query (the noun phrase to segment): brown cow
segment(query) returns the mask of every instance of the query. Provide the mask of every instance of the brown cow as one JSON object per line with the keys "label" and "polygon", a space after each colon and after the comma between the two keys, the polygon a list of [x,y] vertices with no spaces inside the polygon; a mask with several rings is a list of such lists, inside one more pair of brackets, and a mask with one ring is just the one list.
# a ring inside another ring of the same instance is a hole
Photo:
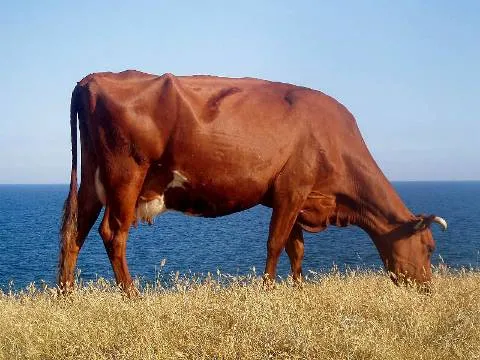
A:
{"label": "brown cow", "polygon": [[[265,273],[274,280],[279,256],[284,248],[289,256],[294,279],[300,278],[304,248],[302,230],[317,232],[323,230],[330,224],[338,226],[357,225],[369,234],[376,246],[386,268],[395,276],[402,275],[421,284],[427,284],[431,279],[430,257],[435,245],[429,225],[436,221],[446,229],[447,223],[437,216],[415,216],[408,210],[374,161],[363,140],[354,118],[348,110],[334,99],[318,91],[292,85],[249,78],[235,79],[206,76],[177,77],[170,74],[159,76],[133,71],[119,73],[100,73],[88,75],[74,87],[71,103],[72,164],[70,190],[65,206],[61,237],[58,280],[61,287],[68,287],[74,283],[73,273],[80,248],[104,205],[105,211],[100,232],[118,283],[127,290],[133,288],[126,260],[126,244],[129,228],[139,221],[151,222],[155,216],[167,210],[174,210],[193,215],[208,217],[222,216],[263,204],[273,209],[269,232]],[[81,144],[81,185],[77,194],[77,113]]]}

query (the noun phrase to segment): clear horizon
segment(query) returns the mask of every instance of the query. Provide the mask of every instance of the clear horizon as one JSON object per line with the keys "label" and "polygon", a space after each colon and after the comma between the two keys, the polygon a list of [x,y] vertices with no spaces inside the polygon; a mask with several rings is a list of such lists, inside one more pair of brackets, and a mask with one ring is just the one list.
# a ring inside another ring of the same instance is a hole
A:
{"label": "clear horizon", "polygon": [[134,69],[157,74],[168,72],[178,75],[201,74],[238,77],[248,76],[302,85],[325,92],[340,101],[354,114],[367,145],[389,181],[480,181],[480,124],[477,107],[480,96],[480,21],[480,3],[472,0],[459,3],[429,0],[425,1],[341,3],[306,1],[296,4],[275,1],[226,3],[216,1],[188,4],[148,1],[122,4],[110,1],[100,3],[87,0],[81,6],[59,2],[55,4],[32,3],[27,5],[11,2],[4,4],[0,16],[0,105],[3,111],[0,120],[0,184],[65,184],[69,182],[71,160],[70,155],[69,105],[71,92],[77,81],[92,72]]}
{"label": "clear horizon", "polygon": [[[471,180],[467,179],[465,180],[389,180],[392,184],[413,183],[479,183],[480,180]],[[0,187],[3,186],[7,187],[8,186],[63,186],[67,187],[71,184],[66,182],[64,183],[0,183]]]}

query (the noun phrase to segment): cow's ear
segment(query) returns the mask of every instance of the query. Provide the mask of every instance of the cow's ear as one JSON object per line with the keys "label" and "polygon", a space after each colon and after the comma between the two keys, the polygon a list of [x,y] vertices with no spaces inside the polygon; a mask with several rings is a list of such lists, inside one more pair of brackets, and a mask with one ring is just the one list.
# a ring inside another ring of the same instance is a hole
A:
{"label": "cow's ear", "polygon": [[413,228],[414,232],[421,231],[425,229],[431,225],[435,218],[435,216],[433,215],[417,215],[418,219],[414,221],[414,223]]}
{"label": "cow's ear", "polygon": [[424,218],[419,218],[421,219],[416,220],[413,226],[414,233],[415,232],[425,229],[426,225],[425,224]]}

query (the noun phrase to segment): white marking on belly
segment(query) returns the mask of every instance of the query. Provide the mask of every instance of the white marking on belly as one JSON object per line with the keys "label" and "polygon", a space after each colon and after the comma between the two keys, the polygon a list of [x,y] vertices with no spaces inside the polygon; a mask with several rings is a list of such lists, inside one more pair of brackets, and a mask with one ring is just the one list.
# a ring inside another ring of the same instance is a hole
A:
{"label": "white marking on belly", "polygon": [[[179,171],[174,169],[173,174],[173,178],[171,182],[167,184],[166,188],[165,186],[165,191],[171,188],[177,188],[186,189],[186,184],[188,184],[188,180],[185,175],[184,175]],[[187,211],[183,211],[182,213],[189,216],[193,216],[198,217],[202,216],[202,215],[198,213],[194,213]]]}
{"label": "white marking on belly", "polygon": [[186,177],[178,171],[174,169],[173,174],[173,180],[166,186],[165,190],[166,190],[170,188],[180,188],[185,189],[185,184],[189,182],[188,181]]}
{"label": "white marking on belly", "polygon": [[98,166],[95,173],[95,188],[98,198],[105,207],[106,204],[106,195],[104,186],[100,179],[100,172]]}
{"label": "white marking on belly", "polygon": [[164,201],[164,196],[162,195],[150,201],[145,201],[140,197],[137,207],[135,211],[137,221],[140,221],[152,224],[155,217],[161,214],[167,210]]}
{"label": "white marking on belly", "polygon": [[[160,215],[168,210],[165,204],[165,199],[163,194],[152,200],[148,201],[140,195],[138,202],[136,210],[135,208],[136,221],[139,221],[150,224],[153,224],[154,220],[156,216]],[[173,178],[171,182],[166,185],[165,190],[172,188],[180,188],[185,189],[185,186],[188,182],[187,178],[181,173],[175,169],[173,172]],[[186,213],[189,215],[194,215],[190,214]]]}

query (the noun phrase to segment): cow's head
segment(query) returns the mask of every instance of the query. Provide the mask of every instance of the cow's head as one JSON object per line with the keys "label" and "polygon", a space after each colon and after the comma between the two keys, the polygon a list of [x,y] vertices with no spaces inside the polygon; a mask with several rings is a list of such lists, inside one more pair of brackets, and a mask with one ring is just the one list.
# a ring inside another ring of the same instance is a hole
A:
{"label": "cow's head", "polygon": [[430,227],[433,222],[438,223],[444,231],[447,229],[447,222],[442,218],[432,215],[427,216],[423,215],[418,215],[414,220],[399,227],[391,232],[376,239],[376,244],[386,268],[390,272],[392,280],[397,284],[404,282],[413,282],[427,289],[431,279],[431,256],[435,248],[435,244]]}

